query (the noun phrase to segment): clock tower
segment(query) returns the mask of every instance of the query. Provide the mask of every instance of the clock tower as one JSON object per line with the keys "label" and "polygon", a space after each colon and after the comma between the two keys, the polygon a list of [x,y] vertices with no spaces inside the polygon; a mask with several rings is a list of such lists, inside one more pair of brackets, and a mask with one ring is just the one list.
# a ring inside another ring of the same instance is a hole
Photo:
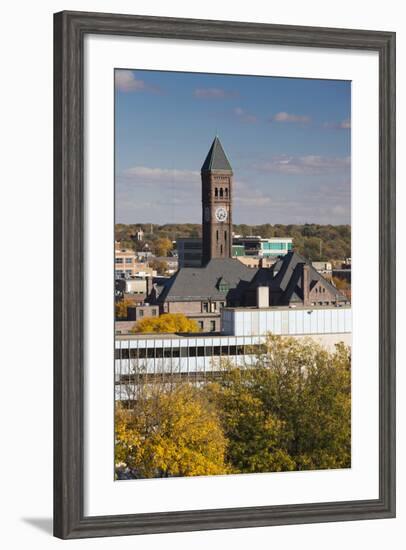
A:
{"label": "clock tower", "polygon": [[202,189],[202,235],[203,239],[202,266],[206,265],[212,258],[231,258],[232,246],[232,178],[233,174],[232,169],[218,137],[216,135],[201,169]]}

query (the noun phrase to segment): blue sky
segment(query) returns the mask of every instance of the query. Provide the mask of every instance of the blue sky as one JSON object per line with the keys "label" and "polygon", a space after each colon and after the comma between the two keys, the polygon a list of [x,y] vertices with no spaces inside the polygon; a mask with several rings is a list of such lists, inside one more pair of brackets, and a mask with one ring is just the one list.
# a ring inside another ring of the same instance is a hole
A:
{"label": "blue sky", "polygon": [[234,222],[252,225],[263,223],[350,223],[350,128],[351,84],[347,81],[336,81],[267,77],[131,70],[115,70],[115,87],[116,221],[120,223],[201,223],[200,168],[217,132],[234,171]]}

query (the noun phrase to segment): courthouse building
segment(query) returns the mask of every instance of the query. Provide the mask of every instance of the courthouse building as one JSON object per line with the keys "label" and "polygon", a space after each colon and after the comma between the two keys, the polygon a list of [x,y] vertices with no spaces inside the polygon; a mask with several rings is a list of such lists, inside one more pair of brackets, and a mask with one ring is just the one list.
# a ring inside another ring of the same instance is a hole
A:
{"label": "courthouse building", "polygon": [[[194,249],[194,261],[196,265],[200,254],[200,265],[180,268],[171,278],[154,285],[147,298],[147,302],[159,306],[161,313],[182,313],[198,322],[203,332],[219,332],[221,328],[221,310],[225,307],[256,307],[258,286],[268,287],[268,306],[331,306],[348,304],[347,298],[342,294],[313,267],[310,262],[292,250],[292,239],[262,239],[258,237],[240,237],[239,246],[246,250],[247,256],[262,255],[266,259],[277,255],[272,263],[258,264],[258,267],[249,267],[233,257],[233,171],[218,137],[216,136],[201,168],[202,238],[201,244]],[[192,241],[184,239],[183,245]]]}

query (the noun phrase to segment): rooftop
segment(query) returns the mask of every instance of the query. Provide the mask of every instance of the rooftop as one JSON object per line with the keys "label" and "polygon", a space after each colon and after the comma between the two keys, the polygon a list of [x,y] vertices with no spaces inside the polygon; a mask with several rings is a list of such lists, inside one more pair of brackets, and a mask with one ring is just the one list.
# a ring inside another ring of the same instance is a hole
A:
{"label": "rooftop", "polygon": [[217,135],[213,142],[201,169],[202,172],[209,171],[223,171],[232,172],[232,169],[219,139]]}

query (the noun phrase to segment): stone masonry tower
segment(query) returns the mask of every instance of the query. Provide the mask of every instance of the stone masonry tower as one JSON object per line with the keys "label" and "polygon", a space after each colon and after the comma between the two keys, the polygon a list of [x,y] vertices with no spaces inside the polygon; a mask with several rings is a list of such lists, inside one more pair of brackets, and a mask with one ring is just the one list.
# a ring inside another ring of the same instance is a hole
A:
{"label": "stone masonry tower", "polygon": [[202,187],[202,235],[203,239],[202,266],[206,265],[212,258],[231,258],[232,246],[232,195],[233,191],[232,180],[233,172],[220,141],[216,135],[201,169]]}

